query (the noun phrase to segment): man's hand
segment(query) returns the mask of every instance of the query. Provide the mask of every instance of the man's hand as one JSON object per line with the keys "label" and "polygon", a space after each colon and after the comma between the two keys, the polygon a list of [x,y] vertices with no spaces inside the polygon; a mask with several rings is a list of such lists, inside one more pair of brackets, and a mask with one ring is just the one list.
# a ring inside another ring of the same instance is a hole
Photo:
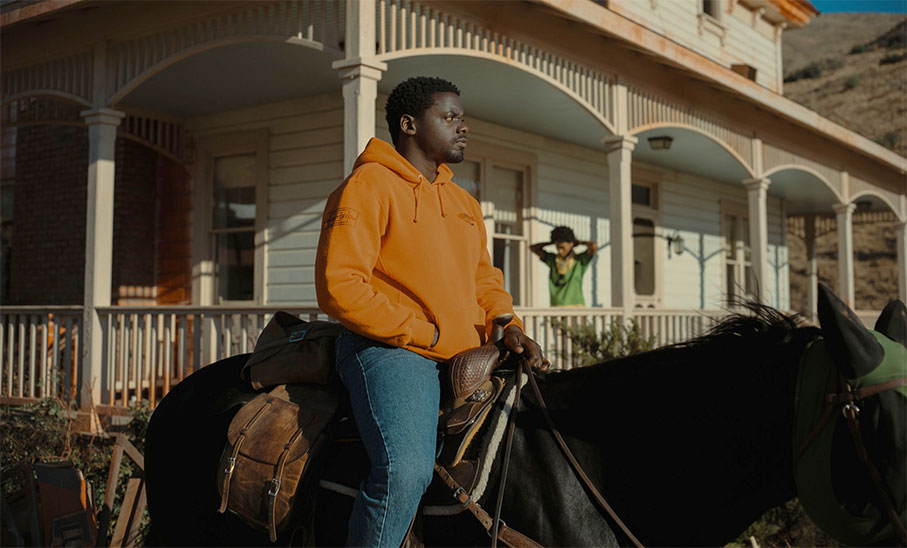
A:
{"label": "man's hand", "polygon": [[505,346],[515,353],[520,355],[529,362],[530,367],[544,371],[548,369],[550,362],[543,355],[540,346],[533,340],[524,334],[520,328],[516,325],[509,325],[504,331],[503,339]]}

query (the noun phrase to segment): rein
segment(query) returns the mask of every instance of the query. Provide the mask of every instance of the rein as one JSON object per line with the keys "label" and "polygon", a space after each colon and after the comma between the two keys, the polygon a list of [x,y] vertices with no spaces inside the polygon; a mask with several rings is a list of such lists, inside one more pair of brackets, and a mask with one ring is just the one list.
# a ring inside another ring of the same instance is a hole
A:
{"label": "rein", "polygon": [[826,395],[826,405],[820,418],[797,449],[794,461],[794,469],[795,473],[801,457],[823,429],[827,426],[836,409],[841,405],[841,412],[849,428],[859,460],[865,465],[887,516],[903,545],[907,546],[907,532],[889,496],[884,488],[880,473],[869,457],[861,434],[859,420],[860,408],[856,405],[864,399],[898,387],[907,386],[907,377],[901,377],[882,383],[865,387],[855,390],[842,374],[838,371],[836,391]]}
{"label": "rein", "polygon": [[644,548],[596,488],[572,453],[553,421],[528,363],[521,359],[516,371],[516,392],[513,406],[508,422],[508,427],[500,485],[493,518],[465,491],[443,467],[436,463],[435,471],[453,492],[453,496],[477,518],[492,538],[492,547],[496,548],[498,540],[513,548],[542,548],[539,544],[515,530],[508,527],[500,517],[501,509],[507,474],[509,467],[516,416],[521,396],[522,376],[524,368],[547,424],[559,447],[581,482],[601,508],[605,510],[637,548]]}

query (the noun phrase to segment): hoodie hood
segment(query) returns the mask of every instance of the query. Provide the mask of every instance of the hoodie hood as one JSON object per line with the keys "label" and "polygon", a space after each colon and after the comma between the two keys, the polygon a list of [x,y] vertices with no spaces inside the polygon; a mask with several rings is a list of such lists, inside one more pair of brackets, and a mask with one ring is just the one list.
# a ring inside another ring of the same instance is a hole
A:
{"label": "hoodie hood", "polygon": [[436,186],[437,197],[442,217],[446,217],[442,195],[443,186],[447,183],[452,181],[453,173],[446,164],[441,164],[438,168],[434,181],[427,181],[423,175],[390,144],[380,139],[372,137],[369,141],[365,149],[359,156],[354,165],[353,171],[368,163],[376,163],[394,172],[404,181],[412,186],[415,209],[413,223],[419,223],[419,204],[422,199],[424,186],[429,185],[429,187]]}
{"label": "hoodie hood", "polygon": [[[368,163],[377,163],[393,171],[406,181],[417,186],[424,178],[421,173],[390,144],[380,139],[372,137],[368,143],[365,149],[359,156],[354,165],[354,171],[361,166]],[[427,181],[428,183],[445,184],[452,181],[453,173],[446,164],[440,164],[434,181]]]}

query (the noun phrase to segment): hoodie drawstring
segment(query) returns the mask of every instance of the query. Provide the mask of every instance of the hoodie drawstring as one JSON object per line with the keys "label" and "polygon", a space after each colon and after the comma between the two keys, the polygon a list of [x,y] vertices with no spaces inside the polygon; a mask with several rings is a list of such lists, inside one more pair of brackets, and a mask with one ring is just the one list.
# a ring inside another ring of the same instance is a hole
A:
{"label": "hoodie drawstring", "polygon": [[445,218],[447,215],[444,210],[442,196],[442,190],[445,184],[441,183],[439,184],[438,185],[438,192],[439,206],[442,218]]}
{"label": "hoodie drawstring", "polygon": [[415,208],[413,222],[418,224],[418,217],[419,203],[421,196],[422,192],[422,188],[424,183],[420,177],[418,185],[414,189],[414,194]]}
{"label": "hoodie drawstring", "polygon": [[[414,197],[415,205],[413,222],[418,224],[418,217],[419,205],[422,195],[423,185],[427,184],[421,178],[419,182],[414,188]],[[443,184],[438,184],[438,198],[440,211],[442,218],[446,218],[447,214],[444,210],[442,195]]]}

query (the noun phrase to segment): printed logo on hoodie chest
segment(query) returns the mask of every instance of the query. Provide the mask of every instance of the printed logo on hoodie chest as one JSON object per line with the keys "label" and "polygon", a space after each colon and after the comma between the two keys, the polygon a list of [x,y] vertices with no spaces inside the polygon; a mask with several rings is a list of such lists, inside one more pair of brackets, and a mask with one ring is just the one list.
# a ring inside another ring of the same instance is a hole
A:
{"label": "printed logo on hoodie chest", "polygon": [[475,226],[476,222],[475,218],[472,216],[466,213],[460,213],[457,217],[471,226]]}

